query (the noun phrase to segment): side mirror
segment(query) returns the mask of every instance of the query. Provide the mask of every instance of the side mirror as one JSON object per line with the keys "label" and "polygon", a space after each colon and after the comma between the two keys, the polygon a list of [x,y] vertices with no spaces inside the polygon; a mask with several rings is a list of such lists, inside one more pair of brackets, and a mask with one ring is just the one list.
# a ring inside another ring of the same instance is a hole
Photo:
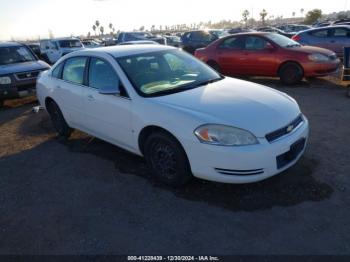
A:
{"label": "side mirror", "polygon": [[105,87],[99,90],[100,95],[101,94],[108,95],[120,95],[119,81],[118,84],[114,86],[109,87]]}

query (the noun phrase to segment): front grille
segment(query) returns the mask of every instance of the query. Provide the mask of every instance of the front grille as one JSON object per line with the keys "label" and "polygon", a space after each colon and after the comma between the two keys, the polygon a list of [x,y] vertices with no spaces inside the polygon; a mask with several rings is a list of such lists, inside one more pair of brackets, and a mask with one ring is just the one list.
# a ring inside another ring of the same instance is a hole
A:
{"label": "front grille", "polygon": [[23,85],[17,86],[17,90],[18,92],[32,90],[36,88],[36,85],[34,84],[25,84],[27,85]]}
{"label": "front grille", "polygon": [[277,168],[280,169],[284,167],[296,159],[300,154],[301,153],[305,146],[306,139],[304,137],[293,144],[291,146],[289,151],[285,153],[278,156],[277,157],[276,159],[277,163]]}
{"label": "front grille", "polygon": [[216,171],[221,174],[228,175],[244,176],[251,175],[263,174],[264,173],[263,169],[244,170],[233,170],[227,169],[215,168]]}
{"label": "front grille", "polygon": [[17,73],[16,76],[19,80],[25,80],[35,78],[37,78],[40,72],[41,71],[33,71],[29,72]]}
{"label": "front grille", "polygon": [[287,134],[291,132],[303,122],[303,118],[302,115],[299,115],[298,117],[289,124],[281,128],[270,133],[265,136],[266,138],[270,143]]}

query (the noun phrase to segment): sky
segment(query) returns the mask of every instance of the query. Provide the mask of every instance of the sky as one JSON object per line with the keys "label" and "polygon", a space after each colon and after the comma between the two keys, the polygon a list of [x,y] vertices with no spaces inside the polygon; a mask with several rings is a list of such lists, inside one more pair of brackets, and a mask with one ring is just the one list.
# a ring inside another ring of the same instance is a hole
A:
{"label": "sky", "polygon": [[0,40],[15,38],[30,38],[39,37],[43,38],[49,36],[49,29],[56,36],[65,36],[87,34],[90,30],[93,34],[92,25],[98,19],[106,29],[111,22],[117,30],[130,30],[144,26],[149,29],[152,25],[190,24],[210,20],[214,22],[224,19],[241,20],[243,10],[248,9],[255,19],[259,19],[259,13],[264,7],[269,15],[288,17],[292,17],[292,12],[296,12],[296,16],[300,16],[300,9],[303,8],[306,12],[315,8],[320,8],[325,13],[344,11],[350,9],[350,0],[295,0],[291,1],[281,0],[245,0],[241,1],[229,0],[0,0]]}

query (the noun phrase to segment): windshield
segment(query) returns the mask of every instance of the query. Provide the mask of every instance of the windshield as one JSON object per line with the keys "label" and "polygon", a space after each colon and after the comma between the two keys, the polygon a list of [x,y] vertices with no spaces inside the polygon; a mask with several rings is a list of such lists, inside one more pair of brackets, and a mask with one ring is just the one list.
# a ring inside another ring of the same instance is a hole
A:
{"label": "windshield", "polygon": [[80,41],[78,40],[62,40],[58,41],[61,48],[77,48],[82,47],[82,45]]}
{"label": "windshield", "polygon": [[282,35],[276,34],[267,34],[266,37],[274,42],[281,47],[288,47],[286,48],[293,47],[297,47],[302,46],[299,43],[289,38]]}
{"label": "windshield", "polygon": [[191,55],[179,50],[168,50],[129,56],[116,59],[126,74],[138,93],[143,96],[156,96],[174,93],[187,90],[216,81],[223,79],[219,74],[208,66],[204,64]]}
{"label": "windshield", "polygon": [[12,64],[17,63],[32,61],[35,61],[36,59],[28,49],[27,47],[23,46],[14,46],[10,47],[1,47],[0,50],[0,65]]}

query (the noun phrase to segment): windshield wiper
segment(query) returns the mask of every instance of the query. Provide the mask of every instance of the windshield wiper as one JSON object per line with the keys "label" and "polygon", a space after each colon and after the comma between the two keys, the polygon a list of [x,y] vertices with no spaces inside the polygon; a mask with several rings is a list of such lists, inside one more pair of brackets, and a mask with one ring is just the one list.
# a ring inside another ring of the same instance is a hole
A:
{"label": "windshield wiper", "polygon": [[224,79],[224,77],[218,77],[220,78],[216,78],[204,81],[198,83],[194,83],[195,87],[206,85],[219,81],[222,81],[220,80]]}
{"label": "windshield wiper", "polygon": [[302,45],[298,44],[292,44],[284,46],[288,48],[295,47],[299,47]]}
{"label": "windshield wiper", "polygon": [[163,95],[172,94],[188,90],[196,88],[200,86],[208,85],[208,84],[216,82],[221,80],[225,78],[223,76],[221,77],[212,79],[200,82],[199,83],[187,84],[173,88],[168,89],[160,91],[146,95],[149,97],[161,96]]}

